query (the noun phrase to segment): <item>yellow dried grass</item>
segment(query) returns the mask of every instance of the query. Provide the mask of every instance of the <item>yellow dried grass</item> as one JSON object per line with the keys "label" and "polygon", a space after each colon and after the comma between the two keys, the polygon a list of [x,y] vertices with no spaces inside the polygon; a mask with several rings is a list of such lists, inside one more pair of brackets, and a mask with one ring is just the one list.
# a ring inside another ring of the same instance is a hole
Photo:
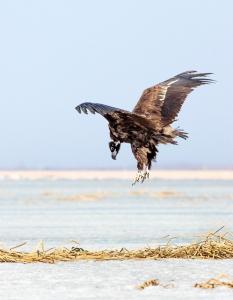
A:
{"label": "yellow dried grass", "polygon": [[153,286],[159,286],[165,288],[173,288],[175,287],[174,283],[171,282],[166,284],[161,284],[159,280],[157,279],[151,279],[146,281],[145,281],[141,284],[136,286],[137,289],[142,290],[143,290],[148,287]]}
{"label": "yellow dried grass", "polygon": [[152,198],[177,198],[184,197],[184,194],[176,191],[170,190],[154,191],[139,190],[135,191],[130,191],[129,194],[133,196],[140,196]]}
{"label": "yellow dried grass", "polygon": [[95,260],[118,260],[161,259],[169,259],[173,258],[182,259],[233,259],[233,240],[229,238],[226,238],[226,234],[220,236],[217,232],[206,235],[204,239],[203,239],[198,242],[192,243],[188,245],[180,245],[176,246],[169,243],[151,248],[147,248],[135,250],[128,250],[124,248],[120,250],[108,250],[90,251],[77,247],[65,248],[67,247],[58,248],[54,248],[46,250],[42,242],[39,248],[41,250],[35,250],[30,252],[22,251],[17,251],[16,249],[24,244],[19,245],[10,249],[0,249],[0,262],[12,262],[31,263],[35,262],[52,263],[60,261]]}
{"label": "yellow dried grass", "polygon": [[137,286],[137,290],[138,289],[142,290],[150,286],[157,286],[159,285],[159,281],[156,279],[150,279],[152,280],[148,280]]}
{"label": "yellow dried grass", "polygon": [[46,197],[53,198],[57,200],[66,201],[88,201],[101,200],[107,197],[108,195],[108,193],[102,192],[89,193],[73,194],[62,194],[54,192],[44,192],[42,195]]}
{"label": "yellow dried grass", "polygon": [[[195,284],[194,287],[205,289],[212,289],[221,286],[230,287],[228,288],[233,288],[233,279],[231,279],[229,280],[229,276],[224,274],[222,274],[216,277],[217,278],[212,278],[204,282],[198,283]],[[228,280],[226,280],[227,278]]]}

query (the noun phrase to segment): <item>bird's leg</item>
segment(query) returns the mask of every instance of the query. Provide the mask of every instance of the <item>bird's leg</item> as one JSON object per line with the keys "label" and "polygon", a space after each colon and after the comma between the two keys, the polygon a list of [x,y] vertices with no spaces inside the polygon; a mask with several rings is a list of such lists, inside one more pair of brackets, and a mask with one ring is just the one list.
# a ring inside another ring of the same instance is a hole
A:
{"label": "bird's leg", "polygon": [[138,182],[142,183],[146,180],[144,179],[148,179],[149,177],[149,175],[148,166],[144,165],[143,169],[141,171],[139,168],[136,176],[132,184],[133,185],[134,185]]}
{"label": "bird's leg", "polygon": [[143,183],[145,179],[149,179],[149,173],[148,166],[144,165],[143,172],[141,180],[141,183]]}
{"label": "bird's leg", "polygon": [[142,170],[138,169],[138,171],[134,180],[132,184],[134,186],[136,183],[141,181],[143,176],[142,175]]}
{"label": "bird's leg", "polygon": [[138,170],[138,171],[134,180],[132,184],[133,187],[138,181],[139,183],[141,176],[141,170]]}

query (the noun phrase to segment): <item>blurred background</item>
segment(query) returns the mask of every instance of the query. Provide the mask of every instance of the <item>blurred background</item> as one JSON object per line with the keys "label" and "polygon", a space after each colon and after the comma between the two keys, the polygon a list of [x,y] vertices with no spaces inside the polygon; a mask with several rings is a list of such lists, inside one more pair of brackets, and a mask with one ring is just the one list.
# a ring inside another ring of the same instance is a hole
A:
{"label": "blurred background", "polygon": [[231,130],[233,126],[232,109],[233,30],[232,1],[224,1],[197,0],[192,2],[183,0],[174,1],[130,0],[109,1],[105,0],[93,1],[64,1],[59,0],[23,1],[10,0],[0,2],[0,35],[1,39],[0,56],[0,105],[1,148],[0,169],[36,169],[135,168],[135,162],[128,144],[123,146],[116,162],[111,160],[108,147],[109,135],[106,121],[100,116],[78,115],[73,107],[84,101],[100,102],[127,109],[132,109],[144,89],[183,71],[192,70],[216,73],[211,77],[217,80],[217,84],[201,87],[191,94],[180,115],[177,124],[191,135],[187,141],[180,141],[179,146],[160,146],[157,168],[231,168],[233,164],[232,154],[233,143]]}

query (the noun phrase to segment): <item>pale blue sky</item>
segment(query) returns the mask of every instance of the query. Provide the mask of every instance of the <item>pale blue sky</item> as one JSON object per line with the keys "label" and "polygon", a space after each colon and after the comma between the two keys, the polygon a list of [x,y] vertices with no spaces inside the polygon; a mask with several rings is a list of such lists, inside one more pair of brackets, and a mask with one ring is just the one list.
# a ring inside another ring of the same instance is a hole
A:
{"label": "pale blue sky", "polygon": [[233,141],[232,137],[233,121],[233,94],[232,90],[233,72],[233,1],[197,0],[193,1],[181,0],[110,1],[104,0],[93,1],[49,0],[31,1],[7,0],[0,3],[0,79],[1,83],[0,96],[1,107],[0,128],[1,145],[0,168],[122,168],[135,167],[135,162],[128,144],[123,146],[116,162],[111,160],[108,147],[109,135],[106,120],[97,115],[93,116],[78,115],[73,108],[82,101],[100,102],[114,106],[129,109],[133,108],[143,89],[183,71],[192,69],[204,72],[214,72],[217,84],[201,87],[193,93],[185,104],[176,124],[190,133],[190,138],[186,141],[181,141],[179,146],[161,146],[157,167],[183,167],[187,166],[216,167],[233,167]]}

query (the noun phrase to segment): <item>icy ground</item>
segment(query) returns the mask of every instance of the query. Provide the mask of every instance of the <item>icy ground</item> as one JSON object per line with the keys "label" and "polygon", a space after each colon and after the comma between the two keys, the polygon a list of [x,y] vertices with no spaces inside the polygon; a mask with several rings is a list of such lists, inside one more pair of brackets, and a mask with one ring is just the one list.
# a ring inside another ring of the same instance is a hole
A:
{"label": "icy ground", "polygon": [[[18,250],[25,250],[34,248],[39,241],[43,240],[47,248],[55,246],[71,246],[70,240],[79,241],[81,247],[88,249],[121,248],[137,248],[157,245],[164,242],[171,237],[176,237],[175,243],[188,243],[192,241],[195,235],[213,231],[224,225],[224,231],[232,231],[233,209],[233,181],[209,181],[205,180],[171,181],[158,180],[149,182],[132,189],[131,182],[116,180],[103,181],[93,180],[80,181],[64,180],[19,181],[3,180],[0,184],[0,244],[11,247],[26,241],[28,243]],[[4,263],[0,264],[0,300],[74,300],[97,299],[101,300],[168,299],[233,299],[233,289],[222,287],[211,290],[203,290],[193,287],[195,283],[204,281],[224,273],[233,277],[233,260],[161,260],[157,261],[149,260],[139,261],[113,261],[99,262],[91,261],[59,263],[54,265],[44,264],[15,264]],[[149,287],[144,290],[139,290],[135,287],[150,279],[158,279],[161,284],[169,287],[155,286]],[[99,199],[87,200],[86,194],[99,195]],[[84,200],[80,201],[80,195],[84,195]]]}
{"label": "icy ground", "polygon": [[[210,290],[204,290],[192,287],[195,283],[207,280],[222,273],[226,273],[233,276],[233,260],[214,261],[186,260],[164,260],[160,261],[126,261],[90,262],[60,263],[55,265],[41,264],[2,264],[0,267],[0,299],[13,300],[50,300],[54,299],[69,300],[82,300],[86,299],[105,300],[119,300],[123,299],[138,300],[146,299],[150,300],[155,299],[191,299],[195,300],[200,299],[221,299],[228,300],[233,299],[233,290],[226,287],[220,287]],[[155,286],[149,287],[143,290],[139,290],[135,287],[146,280],[154,278],[158,279],[162,285],[169,285],[170,287]]]}

